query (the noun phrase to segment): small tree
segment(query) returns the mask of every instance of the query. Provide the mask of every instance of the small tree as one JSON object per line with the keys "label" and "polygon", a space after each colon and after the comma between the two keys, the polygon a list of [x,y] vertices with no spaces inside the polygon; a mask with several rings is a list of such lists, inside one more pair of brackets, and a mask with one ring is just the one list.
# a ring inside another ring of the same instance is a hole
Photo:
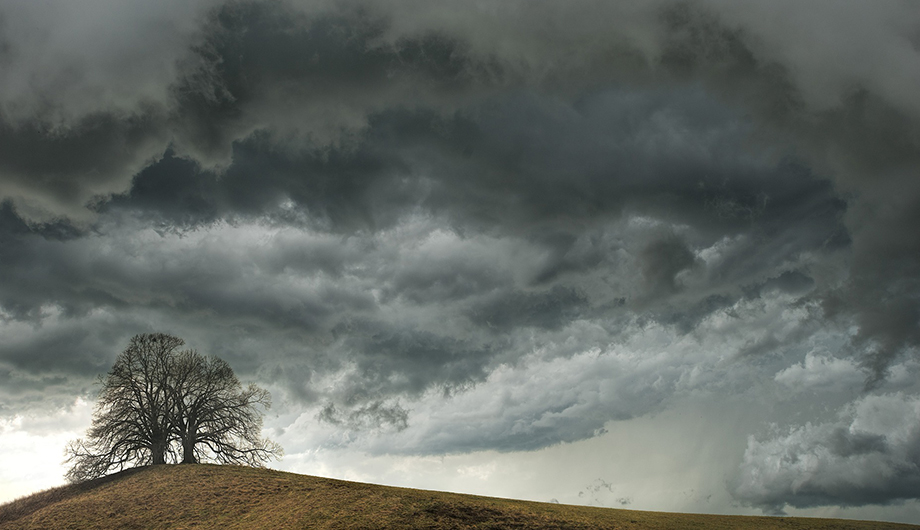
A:
{"label": "small tree", "polygon": [[66,450],[71,467],[66,476],[70,482],[80,482],[137,465],[160,464],[180,461],[188,463],[211,460],[218,462],[257,466],[282,453],[280,446],[260,437],[263,410],[271,406],[268,392],[254,385],[243,388],[227,363],[215,357],[205,358],[193,350],[178,351],[184,343],[180,338],[158,333],[137,335],[119,356],[109,373],[100,381],[102,387],[93,417],[93,422],[85,438],[70,442]]}

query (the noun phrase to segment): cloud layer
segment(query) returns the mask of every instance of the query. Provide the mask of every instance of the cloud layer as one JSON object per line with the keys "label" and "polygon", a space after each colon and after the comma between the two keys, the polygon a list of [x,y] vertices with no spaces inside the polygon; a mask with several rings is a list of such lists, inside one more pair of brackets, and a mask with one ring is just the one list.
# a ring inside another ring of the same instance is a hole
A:
{"label": "cloud layer", "polygon": [[[881,504],[912,498],[914,436],[893,437],[872,421],[912,414],[916,391],[900,379],[920,347],[920,188],[915,173],[920,164],[920,17],[908,3],[742,3],[474,2],[459,6],[400,0],[377,2],[212,1],[151,3],[96,1],[5,4],[0,10],[0,330],[0,415],[7,417],[65,407],[91,395],[91,383],[135,332],[169,331],[273,389],[278,415],[271,423],[295,455],[318,447],[396,456],[528,451],[594,438],[613,422],[651,416],[692,395],[775,400],[783,432],[752,433],[732,491],[740,502],[770,510],[802,506]],[[867,470],[847,483],[841,476],[847,467]],[[841,410],[830,419],[821,400]]]}

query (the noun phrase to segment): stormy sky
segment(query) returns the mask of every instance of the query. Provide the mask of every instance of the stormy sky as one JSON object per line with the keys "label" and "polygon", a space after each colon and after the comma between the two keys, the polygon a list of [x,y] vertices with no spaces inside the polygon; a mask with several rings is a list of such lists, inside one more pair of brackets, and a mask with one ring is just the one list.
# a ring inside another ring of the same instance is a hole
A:
{"label": "stormy sky", "polygon": [[568,503],[656,510],[877,518],[920,523],[920,9],[910,1],[640,2],[570,1],[299,1],[0,0],[0,501],[63,482],[63,445],[89,427],[97,380],[135,333],[166,332],[229,362],[239,376],[272,391],[265,433],[286,448],[278,469],[378,483]]}

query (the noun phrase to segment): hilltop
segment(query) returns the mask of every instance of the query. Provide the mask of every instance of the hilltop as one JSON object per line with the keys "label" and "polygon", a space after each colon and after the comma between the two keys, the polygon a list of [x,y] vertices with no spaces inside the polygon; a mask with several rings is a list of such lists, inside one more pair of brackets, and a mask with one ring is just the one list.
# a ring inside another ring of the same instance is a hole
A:
{"label": "hilltop", "polygon": [[897,529],[920,528],[912,525],[844,520],[677,514],[540,503],[365,484],[248,467],[205,465],[162,465],[130,470],[90,482],[51,489],[0,506],[0,530],[34,528],[86,529],[247,528],[416,528],[437,529],[464,528],[537,528],[682,529],[686,528],[739,529]]}

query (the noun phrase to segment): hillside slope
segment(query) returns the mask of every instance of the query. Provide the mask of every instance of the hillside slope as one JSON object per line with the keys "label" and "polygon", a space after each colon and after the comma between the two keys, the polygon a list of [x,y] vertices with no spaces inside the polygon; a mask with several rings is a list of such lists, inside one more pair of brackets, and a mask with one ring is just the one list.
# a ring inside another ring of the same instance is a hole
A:
{"label": "hillside slope", "polygon": [[658,513],[529,502],[382,486],[242,467],[206,465],[164,465],[133,470],[81,485],[56,488],[0,506],[0,530],[35,528],[75,529],[284,528],[568,528],[665,529],[703,528],[722,529],[903,529],[920,527],[887,523],[818,519],[748,517]]}

